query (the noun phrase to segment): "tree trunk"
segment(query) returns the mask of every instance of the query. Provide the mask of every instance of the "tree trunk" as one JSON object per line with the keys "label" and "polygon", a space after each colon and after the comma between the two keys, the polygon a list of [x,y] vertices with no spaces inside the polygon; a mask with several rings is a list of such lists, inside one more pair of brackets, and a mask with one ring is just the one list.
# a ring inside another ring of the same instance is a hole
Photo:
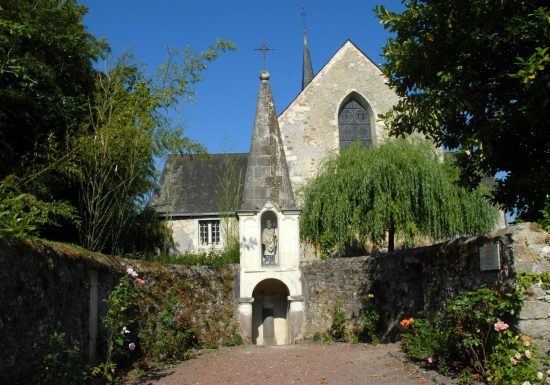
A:
{"label": "tree trunk", "polygon": [[395,227],[393,221],[394,220],[390,221],[390,226],[388,232],[388,252],[390,252],[394,251],[395,243]]}

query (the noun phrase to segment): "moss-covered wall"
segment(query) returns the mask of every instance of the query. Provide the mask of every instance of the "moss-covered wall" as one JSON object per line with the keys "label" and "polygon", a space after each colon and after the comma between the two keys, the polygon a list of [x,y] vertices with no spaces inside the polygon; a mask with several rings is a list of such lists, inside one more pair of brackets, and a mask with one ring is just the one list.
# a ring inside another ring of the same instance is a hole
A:
{"label": "moss-covered wall", "polygon": [[[230,342],[238,330],[236,293],[238,293],[238,266],[232,265],[222,269],[162,265],[107,256],[56,244],[39,241],[20,241],[0,244],[0,372],[0,384],[32,384],[32,369],[47,350],[49,336],[56,332],[64,332],[70,341],[78,342],[84,355],[88,355],[90,335],[89,331],[91,272],[98,272],[98,319],[106,310],[105,298],[128,266],[132,266],[146,282],[150,312],[155,313],[167,298],[177,299],[179,309],[197,327],[200,339],[204,344]],[[550,236],[529,224],[523,224],[486,235],[460,239],[428,247],[366,257],[333,259],[324,261],[304,262],[302,267],[305,302],[305,336],[325,331],[330,327],[332,310],[337,303],[343,303],[352,323],[359,324],[365,301],[373,301],[382,314],[381,331],[390,340],[396,335],[398,322],[421,311],[429,315],[442,311],[445,301],[463,289],[474,289],[483,284],[501,286],[512,285],[515,271],[525,271],[532,274],[550,272]],[[525,300],[526,305],[519,316],[521,329],[550,346],[550,289],[538,285]],[[501,269],[497,271],[480,271],[479,247],[494,242],[500,245]],[[97,350],[100,356],[105,332],[100,327]]]}
{"label": "moss-covered wall", "polygon": [[[40,241],[14,241],[0,243],[0,341],[0,384],[32,384],[33,370],[48,350],[49,337],[56,332],[65,332],[68,341],[79,343],[82,354],[87,357],[89,352],[90,273],[96,271],[98,278],[98,318],[105,314],[107,306],[104,300],[129,265],[137,270],[145,281],[152,303],[160,305],[166,297],[176,297],[179,303],[178,307],[189,317],[198,330],[200,339],[206,343],[232,339],[238,326],[235,314],[236,302],[234,289],[238,266],[229,266],[223,269],[212,269],[203,267],[167,266],[92,253],[64,245]],[[96,355],[101,356],[105,333],[98,319],[99,329]],[[151,305],[150,311],[155,311],[156,307]]]}

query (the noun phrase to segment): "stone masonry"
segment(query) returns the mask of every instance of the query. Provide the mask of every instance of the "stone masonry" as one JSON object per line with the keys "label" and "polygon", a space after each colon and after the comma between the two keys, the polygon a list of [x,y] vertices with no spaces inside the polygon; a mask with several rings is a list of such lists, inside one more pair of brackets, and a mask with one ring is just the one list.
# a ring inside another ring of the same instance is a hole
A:
{"label": "stone masonry", "polygon": [[398,101],[398,97],[388,86],[380,69],[350,41],[348,40],[278,118],[293,190],[295,194],[299,189],[316,175],[324,158],[339,151],[338,113],[343,101],[352,93],[364,102],[370,113],[373,143],[381,142],[386,136],[386,127],[377,115],[387,112]]}

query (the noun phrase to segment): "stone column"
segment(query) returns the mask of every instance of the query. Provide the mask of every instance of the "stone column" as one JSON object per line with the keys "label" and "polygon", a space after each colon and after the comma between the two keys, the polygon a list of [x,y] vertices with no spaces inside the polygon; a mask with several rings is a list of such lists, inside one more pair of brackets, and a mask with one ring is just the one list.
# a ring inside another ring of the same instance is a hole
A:
{"label": "stone column", "polygon": [[251,343],[253,334],[252,333],[252,317],[253,311],[252,306],[255,298],[247,297],[243,297],[239,299],[239,317],[241,332],[241,334],[245,343]]}
{"label": "stone column", "polygon": [[288,296],[289,306],[288,322],[289,328],[289,343],[293,344],[297,340],[303,339],[302,329],[303,325],[304,301],[304,296]]}

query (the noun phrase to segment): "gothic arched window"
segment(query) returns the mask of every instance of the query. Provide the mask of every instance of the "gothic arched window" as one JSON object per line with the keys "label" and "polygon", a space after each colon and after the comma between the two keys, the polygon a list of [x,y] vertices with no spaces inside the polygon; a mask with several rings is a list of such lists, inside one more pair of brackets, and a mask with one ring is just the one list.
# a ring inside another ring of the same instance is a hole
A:
{"label": "gothic arched window", "polygon": [[364,104],[359,102],[359,96],[353,94],[345,100],[340,110],[338,118],[340,142],[340,148],[345,148],[357,140],[365,147],[370,147],[372,144],[372,140],[370,122],[370,115]]}

